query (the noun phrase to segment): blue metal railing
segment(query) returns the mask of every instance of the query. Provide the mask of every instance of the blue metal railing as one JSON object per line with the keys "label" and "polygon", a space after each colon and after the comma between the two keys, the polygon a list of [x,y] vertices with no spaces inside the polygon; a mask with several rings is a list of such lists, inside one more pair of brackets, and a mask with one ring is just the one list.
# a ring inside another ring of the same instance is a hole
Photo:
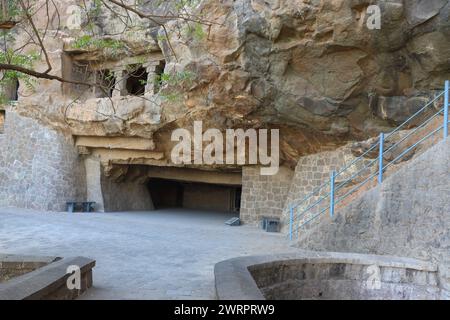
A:
{"label": "blue metal railing", "polygon": [[[316,219],[323,214],[328,211],[332,218],[335,214],[335,210],[336,206],[365,185],[370,181],[375,182],[382,183],[386,169],[390,167],[415,149],[420,144],[427,140],[438,132],[443,129],[443,136],[444,140],[448,138],[449,115],[449,88],[450,82],[446,81],[444,90],[395,129],[387,134],[381,133],[377,142],[372,145],[360,156],[339,170],[330,172],[330,179],[315,189],[304,198],[297,202],[289,205],[289,237],[291,241],[296,233],[298,238],[299,229],[305,226]],[[418,140],[409,145],[404,146],[410,138],[416,134],[421,132],[436,119],[439,115],[443,115],[443,124],[423,136]],[[439,100],[444,95],[444,102],[443,107],[418,125],[413,123],[413,120],[420,121],[419,116],[426,116],[429,112],[429,107]],[[394,149],[404,147],[404,150],[400,150],[398,155],[394,156],[392,160],[386,162],[385,158],[388,153],[392,153]],[[372,160],[366,159],[370,152],[378,151],[378,156]],[[400,131],[414,126],[416,127],[401,137]],[[345,193],[342,195],[338,194],[342,189]],[[346,187],[351,187],[350,191],[345,190]],[[389,141],[389,139],[397,139],[397,141]],[[340,182],[337,182],[339,178],[344,180]],[[395,137],[396,132],[400,137]],[[356,181],[359,177],[362,181]],[[346,173],[348,177],[344,177]],[[377,168],[374,167],[378,164]]]}

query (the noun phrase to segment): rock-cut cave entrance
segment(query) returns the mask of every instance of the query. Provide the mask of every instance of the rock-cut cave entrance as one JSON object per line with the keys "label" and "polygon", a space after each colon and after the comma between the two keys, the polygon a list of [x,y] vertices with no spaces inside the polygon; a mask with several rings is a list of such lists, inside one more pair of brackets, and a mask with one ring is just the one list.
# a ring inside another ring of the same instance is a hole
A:
{"label": "rock-cut cave entrance", "polygon": [[[108,171],[108,175],[100,173],[102,185],[98,186],[95,178],[88,180],[88,198],[92,201],[98,202],[98,207],[105,212],[148,211],[163,209],[189,209],[186,211],[198,211],[224,213],[239,216],[241,204],[242,182],[242,171],[216,171],[185,168],[139,165],[116,165]],[[87,159],[86,163],[87,177],[95,177],[97,172],[101,171],[100,165],[98,161]]]}
{"label": "rock-cut cave entrance", "polygon": [[152,178],[147,183],[155,209],[174,208],[179,208],[199,210],[205,210],[221,212],[234,212],[238,213],[240,209],[241,195],[241,186],[237,185],[231,185],[207,183],[187,181],[179,181],[170,179]]}

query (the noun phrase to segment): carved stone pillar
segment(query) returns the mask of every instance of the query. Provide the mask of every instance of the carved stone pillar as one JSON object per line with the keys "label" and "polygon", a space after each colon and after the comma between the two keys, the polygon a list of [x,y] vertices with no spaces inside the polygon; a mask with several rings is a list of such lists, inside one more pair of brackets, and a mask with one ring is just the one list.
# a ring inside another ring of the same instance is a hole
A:
{"label": "carved stone pillar", "polygon": [[96,211],[103,212],[104,210],[104,201],[101,183],[101,165],[100,160],[92,157],[89,157],[84,160],[86,172],[87,196],[87,201],[91,201],[96,202]]}
{"label": "carved stone pillar", "polygon": [[142,66],[147,69],[146,70],[148,74],[147,79],[147,83],[145,87],[145,92],[148,94],[153,95],[155,92],[157,81],[158,74],[157,73],[157,66],[159,65],[159,61],[152,61],[147,63],[146,63]]}
{"label": "carved stone pillar", "polygon": [[125,70],[119,69],[117,70],[113,70],[114,75],[115,79],[115,84],[114,89],[112,95],[112,97],[116,97],[123,96],[127,95],[126,84],[126,80],[127,74]]}

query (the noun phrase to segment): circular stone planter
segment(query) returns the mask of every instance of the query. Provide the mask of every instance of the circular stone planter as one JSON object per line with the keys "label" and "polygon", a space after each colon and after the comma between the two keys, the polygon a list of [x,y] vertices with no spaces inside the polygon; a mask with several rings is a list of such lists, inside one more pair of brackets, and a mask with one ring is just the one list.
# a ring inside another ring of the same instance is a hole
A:
{"label": "circular stone planter", "polygon": [[312,252],[303,252],[296,254],[246,257],[227,260],[215,265],[215,281],[217,298],[221,300],[274,300],[331,299],[341,300],[348,299],[399,299],[403,300],[424,299],[450,299],[450,293],[441,287],[442,280],[439,276],[438,267],[431,263],[415,259],[385,256],[342,253]]}

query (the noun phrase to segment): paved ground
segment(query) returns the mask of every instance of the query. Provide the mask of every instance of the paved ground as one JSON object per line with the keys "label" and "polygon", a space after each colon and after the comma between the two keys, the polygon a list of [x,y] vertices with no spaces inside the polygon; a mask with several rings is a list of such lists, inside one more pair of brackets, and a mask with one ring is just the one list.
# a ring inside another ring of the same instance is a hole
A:
{"label": "paved ground", "polygon": [[97,265],[94,271],[94,287],[84,295],[84,299],[214,299],[214,284],[213,267],[215,263],[233,257],[271,253],[290,252],[294,250],[281,234],[266,233],[253,226],[229,227],[223,224],[229,216],[225,214],[182,210],[163,210],[151,212],[105,213],[74,214],[33,212],[15,209],[0,209],[0,253],[65,256],[84,256],[96,259]]}

